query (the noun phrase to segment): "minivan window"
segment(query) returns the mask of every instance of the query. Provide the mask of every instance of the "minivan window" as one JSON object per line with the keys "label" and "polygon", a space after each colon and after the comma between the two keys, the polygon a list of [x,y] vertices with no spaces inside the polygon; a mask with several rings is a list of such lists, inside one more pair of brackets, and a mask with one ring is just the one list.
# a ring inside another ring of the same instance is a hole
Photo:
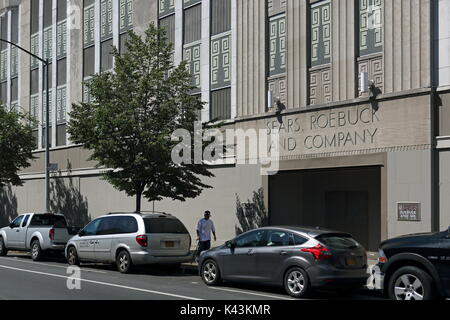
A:
{"label": "minivan window", "polygon": [[136,233],[138,230],[138,225],[136,219],[133,217],[110,217],[106,218],[103,218],[98,228],[97,235],[106,235],[121,234],[125,234]]}
{"label": "minivan window", "polygon": [[98,228],[99,225],[102,219],[97,219],[88,224],[83,230],[83,235],[86,236],[91,236],[96,235]]}
{"label": "minivan window", "polygon": [[64,217],[63,216],[48,214],[37,214],[36,216],[35,214],[31,220],[30,225],[31,226],[37,227],[42,226],[53,226],[58,223],[59,224],[67,225]]}
{"label": "minivan window", "polygon": [[325,246],[336,249],[355,249],[360,247],[360,244],[349,235],[347,234],[325,234],[318,236],[316,239],[325,245]]}
{"label": "minivan window", "polygon": [[143,218],[147,235],[148,234],[187,234],[189,233],[185,226],[178,219],[168,218]]}

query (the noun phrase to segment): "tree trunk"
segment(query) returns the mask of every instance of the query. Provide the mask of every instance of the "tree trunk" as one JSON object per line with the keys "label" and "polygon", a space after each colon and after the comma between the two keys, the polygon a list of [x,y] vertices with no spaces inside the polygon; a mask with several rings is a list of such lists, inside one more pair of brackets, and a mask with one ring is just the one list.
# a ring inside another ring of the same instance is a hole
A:
{"label": "tree trunk", "polygon": [[141,202],[143,190],[137,190],[136,197],[136,213],[140,213],[141,211]]}

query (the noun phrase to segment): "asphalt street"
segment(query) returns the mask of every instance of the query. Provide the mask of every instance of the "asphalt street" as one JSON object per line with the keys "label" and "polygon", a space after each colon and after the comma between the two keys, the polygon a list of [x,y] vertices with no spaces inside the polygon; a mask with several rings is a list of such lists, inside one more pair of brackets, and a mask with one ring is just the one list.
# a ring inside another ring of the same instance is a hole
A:
{"label": "asphalt street", "polygon": [[[80,274],[74,274],[72,270],[68,270],[68,265],[61,259],[53,259],[43,262],[33,262],[27,255],[10,255],[0,258],[0,300],[292,300],[281,288],[261,287],[226,283],[219,287],[207,287],[193,270],[168,270],[162,267],[151,267],[139,268],[131,274],[120,274],[112,266],[102,265],[81,265]],[[310,299],[340,299],[363,300],[378,300],[382,298],[374,291],[362,290],[350,295],[344,295],[333,292],[325,292],[317,293]]]}

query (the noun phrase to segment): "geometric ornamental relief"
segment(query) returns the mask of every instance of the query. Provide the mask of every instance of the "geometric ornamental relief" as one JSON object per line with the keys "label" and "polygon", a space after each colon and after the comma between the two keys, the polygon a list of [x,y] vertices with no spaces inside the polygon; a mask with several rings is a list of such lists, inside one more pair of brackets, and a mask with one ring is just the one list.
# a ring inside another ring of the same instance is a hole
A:
{"label": "geometric ornamental relief", "polygon": [[318,70],[314,71],[310,71],[310,85],[309,83],[310,89],[309,95],[310,101],[310,105],[314,105],[328,103],[332,102],[331,74],[331,68],[325,68]]}
{"label": "geometric ornamental relief", "polygon": [[368,75],[368,79],[374,82],[376,88],[379,88],[382,94],[384,92],[383,67],[383,57],[377,57],[358,61],[358,75],[365,71]]}

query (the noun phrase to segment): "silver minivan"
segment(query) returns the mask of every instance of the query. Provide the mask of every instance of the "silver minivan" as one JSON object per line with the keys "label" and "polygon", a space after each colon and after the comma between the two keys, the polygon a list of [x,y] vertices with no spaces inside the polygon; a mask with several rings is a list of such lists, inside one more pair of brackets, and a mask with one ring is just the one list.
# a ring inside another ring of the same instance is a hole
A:
{"label": "silver minivan", "polygon": [[115,263],[120,273],[129,273],[133,265],[149,265],[153,264],[178,265],[192,260],[191,247],[191,236],[181,221],[171,215],[163,213],[118,213],[99,217],[91,222],[67,243],[66,250],[66,257],[69,265],[78,265],[82,262]]}

